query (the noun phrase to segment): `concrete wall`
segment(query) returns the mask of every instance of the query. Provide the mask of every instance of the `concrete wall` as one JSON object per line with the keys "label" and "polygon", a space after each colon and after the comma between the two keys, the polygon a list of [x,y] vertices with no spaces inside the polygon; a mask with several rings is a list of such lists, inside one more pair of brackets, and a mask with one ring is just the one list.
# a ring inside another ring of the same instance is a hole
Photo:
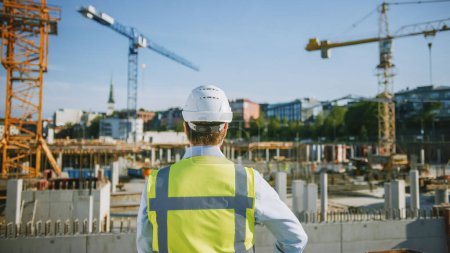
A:
{"label": "concrete wall", "polygon": [[[303,226],[310,239],[304,253],[325,252],[330,253],[361,253],[373,250],[378,250],[399,248],[403,248],[430,253],[439,252],[446,252],[446,240],[444,219],[427,219],[425,220],[404,220],[369,222],[329,223],[305,224]],[[255,239],[256,243],[256,252],[272,252],[274,240],[272,235],[263,228],[259,228]]]}
{"label": "concrete wall", "polygon": [[[19,220],[23,223],[30,221],[36,221],[40,220],[44,222],[48,220],[55,220],[59,219],[63,221],[67,219],[75,219],[77,218],[82,221],[85,219],[91,220],[96,219],[98,223],[100,221],[104,222],[106,216],[106,223],[109,227],[109,217],[110,213],[109,209],[110,205],[110,185],[108,182],[99,189],[92,189],[92,201],[88,190],[54,190],[32,191],[22,191],[21,201],[23,204],[23,211]],[[7,208],[9,205],[7,202]]]}
{"label": "concrete wall", "polygon": [[[360,253],[372,250],[376,250],[396,248],[406,248],[429,253],[446,252],[446,241],[444,223],[444,219],[419,219],[415,220],[403,220],[368,222],[328,223],[304,224],[303,226],[309,236],[309,241],[304,253],[315,253],[319,252],[336,253]],[[0,252],[20,253],[37,252],[57,253],[62,252],[77,252],[96,253],[100,252],[117,253],[135,252],[135,233],[118,233],[116,234],[96,234],[69,236],[49,237],[6,239],[0,239]],[[255,242],[257,253],[268,253],[273,252],[274,239],[265,227],[257,226]]]}
{"label": "concrete wall", "polygon": [[38,252],[55,253],[68,252],[103,253],[119,253],[136,252],[135,235],[134,233],[121,233],[119,234],[103,234],[81,235],[71,236],[49,237],[26,238],[8,239],[0,239],[0,252],[21,253],[33,253]]}

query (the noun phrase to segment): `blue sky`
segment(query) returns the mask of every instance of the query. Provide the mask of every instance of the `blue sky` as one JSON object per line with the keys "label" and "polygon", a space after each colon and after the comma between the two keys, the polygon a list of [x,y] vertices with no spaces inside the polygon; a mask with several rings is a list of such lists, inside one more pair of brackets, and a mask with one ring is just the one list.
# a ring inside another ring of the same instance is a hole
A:
{"label": "blue sky", "polygon": [[[376,43],[336,49],[332,51],[332,59],[322,60],[319,52],[308,52],[303,49],[310,37],[342,41],[377,36],[378,30],[378,13],[373,14],[355,28],[349,29],[352,24],[376,8],[380,1],[374,0],[318,0],[314,1],[292,0],[277,1],[261,0],[231,0],[227,1],[185,0],[110,1],[102,0],[59,1],[51,0],[50,4],[58,4],[62,10],[58,36],[50,37],[49,62],[49,72],[45,75],[43,112],[45,117],[50,117],[57,108],[78,108],[88,111],[105,111],[111,73],[115,87],[116,108],[126,108],[127,64],[128,39],[111,30],[81,16],[76,10],[81,6],[91,4],[101,11],[107,13],[123,24],[137,28],[155,42],[188,59],[200,67],[200,72],[193,71],[147,49],[140,49],[139,62],[148,66],[140,71],[138,93],[138,107],[150,110],[160,110],[182,105],[190,90],[198,85],[214,84],[223,88],[230,99],[248,98],[257,102],[280,102],[308,96],[324,100],[351,94],[373,96],[377,93],[377,79],[374,74],[378,59],[378,48]],[[420,36],[394,40],[394,60],[398,74],[395,78],[395,90],[429,84],[427,40]],[[388,13],[392,32],[403,25],[439,19],[449,18],[450,3],[392,6]],[[442,32],[433,39],[433,77],[435,85],[450,85],[450,32]],[[4,69],[1,74],[4,80]]]}

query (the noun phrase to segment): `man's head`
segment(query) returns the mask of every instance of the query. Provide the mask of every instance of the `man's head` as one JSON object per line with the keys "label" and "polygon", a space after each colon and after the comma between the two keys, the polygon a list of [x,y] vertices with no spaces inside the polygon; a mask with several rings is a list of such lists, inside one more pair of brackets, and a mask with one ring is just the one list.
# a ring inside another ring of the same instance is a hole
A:
{"label": "man's head", "polygon": [[194,145],[220,145],[225,137],[228,128],[228,124],[232,119],[232,112],[227,98],[224,92],[218,87],[211,85],[201,86],[193,89],[186,102],[182,112],[185,123],[184,125],[185,131],[190,142]]}

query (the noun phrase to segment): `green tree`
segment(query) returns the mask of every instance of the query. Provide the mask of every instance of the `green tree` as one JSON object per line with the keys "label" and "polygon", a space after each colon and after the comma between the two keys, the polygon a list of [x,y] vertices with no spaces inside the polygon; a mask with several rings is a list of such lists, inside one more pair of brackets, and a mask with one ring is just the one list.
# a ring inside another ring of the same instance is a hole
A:
{"label": "green tree", "polygon": [[347,110],[347,108],[342,106],[336,106],[331,109],[331,110],[328,116],[325,118],[323,126],[324,133],[329,137],[333,139],[334,140],[338,139],[338,137],[345,135],[345,121],[344,121]]}
{"label": "green tree", "polygon": [[345,116],[345,120],[346,132],[348,135],[355,136],[361,139],[367,140],[370,136],[373,140],[373,138],[377,138],[378,124],[377,114],[378,108],[378,104],[375,102],[362,101],[357,103],[350,106]]}

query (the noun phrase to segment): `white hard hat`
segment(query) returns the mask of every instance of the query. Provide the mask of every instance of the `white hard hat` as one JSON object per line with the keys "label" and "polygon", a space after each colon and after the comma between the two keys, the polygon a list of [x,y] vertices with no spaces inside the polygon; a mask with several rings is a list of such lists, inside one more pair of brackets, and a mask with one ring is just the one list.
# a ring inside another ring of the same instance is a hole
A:
{"label": "white hard hat", "polygon": [[193,89],[186,102],[182,112],[183,118],[186,122],[221,122],[223,123],[232,121],[232,112],[227,98],[223,90],[213,85],[206,85],[204,86],[200,86],[194,89]]}

